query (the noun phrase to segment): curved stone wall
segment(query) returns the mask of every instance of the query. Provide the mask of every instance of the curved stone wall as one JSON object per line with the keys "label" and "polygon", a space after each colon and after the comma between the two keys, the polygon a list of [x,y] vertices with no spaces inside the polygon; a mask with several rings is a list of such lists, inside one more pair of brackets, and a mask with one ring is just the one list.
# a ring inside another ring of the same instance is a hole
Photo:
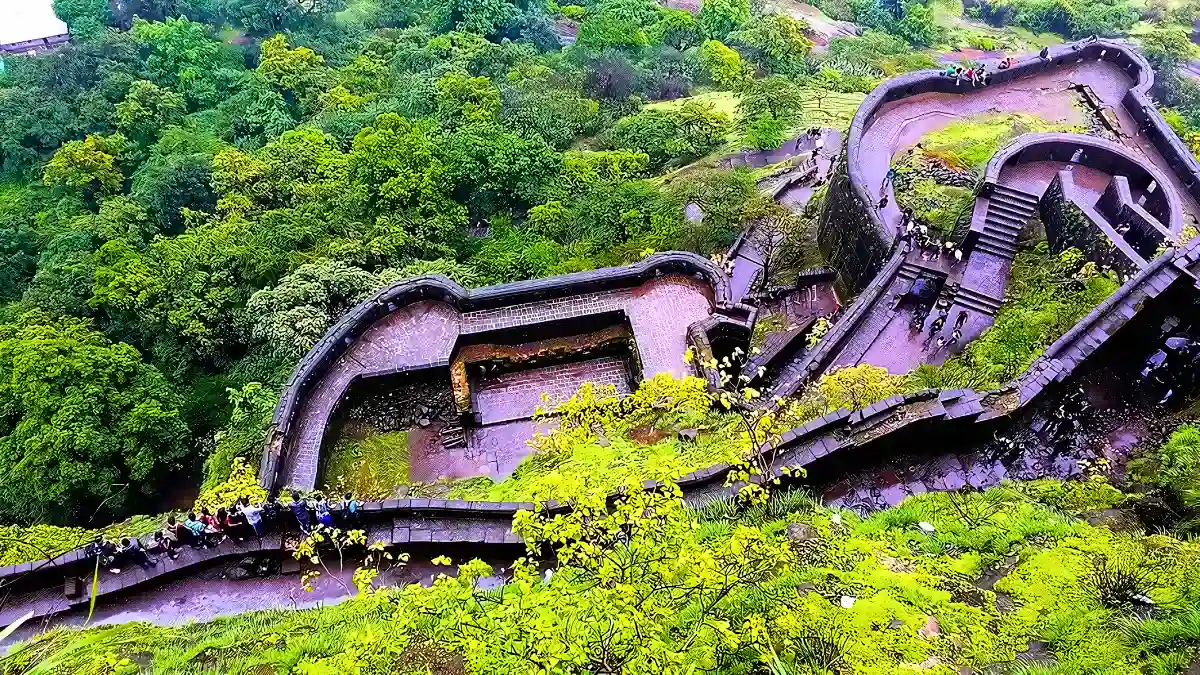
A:
{"label": "curved stone wall", "polygon": [[[710,261],[693,253],[671,252],[658,254],[630,265],[468,290],[444,277],[436,275],[418,277],[393,284],[355,307],[340,319],[297,365],[285,388],[273,417],[260,465],[259,478],[265,489],[280,488],[285,459],[295,440],[296,418],[302,404],[338,359],[380,320],[417,303],[426,302],[441,303],[458,313],[494,311],[503,317],[505,308],[537,302],[551,302],[577,296],[633,287],[665,275],[684,275],[698,277],[711,288],[716,312],[735,321],[748,323],[754,308],[732,302],[728,276]],[[435,354],[427,354],[419,367],[448,367],[456,336],[447,336],[447,348]],[[327,399],[324,407],[331,411],[348,387],[348,381],[319,394]],[[586,307],[575,307],[580,312],[587,312]]]}
{"label": "curved stone wall", "polygon": [[[828,202],[836,209],[834,217],[822,220],[821,246],[831,255],[830,263],[841,275],[843,287],[857,291],[867,284],[884,263],[886,255],[863,255],[863,249],[837,245],[839,238],[832,230],[845,222],[855,233],[873,233],[871,248],[885,251],[896,235],[883,220],[878,207],[879,196],[871,193],[860,158],[863,136],[882,107],[889,103],[910,97],[933,93],[968,95],[980,91],[968,82],[947,77],[940,71],[920,71],[902,75],[879,85],[866,97],[854,116],[847,136],[845,181],[831,180]],[[1035,57],[1020,60],[1010,69],[992,71],[992,86],[1034,75],[1085,59],[1102,59],[1114,64],[1126,72],[1135,83],[1126,94],[1124,103],[1137,122],[1146,124],[1152,142],[1192,192],[1200,198],[1200,177],[1200,167],[1155,109],[1147,94],[1153,82],[1152,70],[1144,59],[1128,47],[1117,42],[1097,41],[1053,48],[1046,60]],[[846,203],[852,196],[857,205]]]}
{"label": "curved stone wall", "polygon": [[[1074,373],[1082,363],[1158,297],[1173,287],[1193,290],[1200,281],[1200,237],[1185,249],[1166,251],[1051,346],[1026,373],[999,392],[977,392],[972,390],[928,391],[885,399],[856,412],[841,409],[782,434],[767,452],[774,453],[774,470],[760,480],[792,480],[782,474],[782,467],[804,466],[809,480],[818,480],[844,468],[860,466],[871,458],[896,450],[950,443],[973,431],[989,433],[996,419],[1014,416],[1034,404],[1045,392]],[[514,512],[542,507],[551,513],[569,508],[560,503],[469,502],[452,500],[396,499],[364,504],[363,515],[369,541],[398,546],[469,543],[475,556],[501,555],[521,542],[509,529]],[[93,566],[80,548],[51,559],[0,568],[0,588],[8,592],[10,601],[0,609],[0,625],[32,612],[35,619],[89,604],[91,588],[71,600],[61,595],[63,577],[89,577]],[[214,549],[184,551],[177,561],[164,560],[148,571],[135,566],[116,574],[101,574],[97,597],[111,597],[135,588],[150,586],[176,576],[204,570],[219,560],[258,554],[284,555],[283,540],[278,533],[240,543],[229,541]],[[739,486],[725,486],[729,465],[717,465],[688,474],[679,480],[685,499],[692,503],[733,494]],[[647,480],[645,489],[656,489],[659,484]]]}
{"label": "curved stone wall", "polygon": [[[898,447],[921,445],[971,429],[990,430],[992,421],[1020,413],[1058,383],[1076,373],[1081,365],[1163,295],[1171,292],[1194,293],[1200,282],[1200,242],[1200,237],[1181,249],[1167,249],[1046,350],[1030,369],[999,392],[931,391],[879,401],[858,412],[839,410],[784,434],[776,441],[774,472],[761,479],[773,479],[783,466],[804,466],[815,478],[835,464],[855,464]],[[298,365],[276,411],[261,474],[264,482],[274,485],[283,446],[299,402],[327,367],[376,321],[406,304],[434,300],[462,309],[492,308],[606,288],[635,285],[661,274],[696,274],[711,284],[718,312],[701,323],[708,327],[751,324],[753,309],[730,302],[727,278],[707,260],[691,254],[676,253],[655,255],[637,265],[468,291],[442,277],[425,277],[391,286],[349,312]],[[534,504],[444,501],[415,499],[368,503],[363,513],[371,540],[396,545],[472,542],[475,552],[519,543],[508,527],[513,514]],[[1124,100],[1192,196],[1200,198],[1200,166],[1156,112],[1146,93],[1153,79],[1143,59],[1116,43],[1094,42],[1078,48],[1057,48],[1049,62],[1029,58],[1008,71],[996,72],[996,80],[1018,78],[1077,58],[1104,58],[1125,69],[1137,83]],[[65,576],[87,576],[93,568],[80,549],[54,558],[0,569],[0,586],[13,593],[11,602],[0,612],[0,624],[31,611],[36,618],[88,603],[90,590],[69,601],[55,594]],[[886,102],[928,91],[961,92],[969,90],[935,73],[913,73],[886,83],[869,96],[855,118],[849,139],[845,189],[858,200],[863,221],[876,229],[880,243],[887,241],[887,230],[866,190],[856,159],[862,132],[874,111]],[[282,539],[276,534],[243,546],[231,542],[211,551],[191,552],[147,572],[137,567],[101,577],[99,595],[104,596],[155,583],[168,576],[204,569],[215,559],[257,552],[281,553]],[[724,486],[730,467],[718,465],[686,475],[679,482],[690,502],[727,494],[738,488]],[[876,299],[878,292],[865,293],[825,339],[832,345],[853,333],[855,312]],[[905,251],[900,247],[893,252],[887,274],[877,276],[872,285],[896,271]],[[801,363],[805,374],[827,349],[817,349]],[[694,341],[704,341],[706,334],[696,323],[689,331]],[[552,512],[566,506],[549,502],[543,506]]]}
{"label": "curved stone wall", "polygon": [[1153,193],[1148,193],[1143,207],[1163,226],[1162,235],[1180,232],[1183,225],[1183,208],[1181,199],[1170,179],[1158,168],[1123,145],[1095,136],[1071,133],[1040,133],[1024,135],[1000,150],[989,162],[985,171],[985,185],[996,185],[1006,167],[1024,162],[1043,161],[1067,162],[1098,170],[1113,176],[1123,176],[1133,187],[1145,193],[1152,182],[1155,186]]}

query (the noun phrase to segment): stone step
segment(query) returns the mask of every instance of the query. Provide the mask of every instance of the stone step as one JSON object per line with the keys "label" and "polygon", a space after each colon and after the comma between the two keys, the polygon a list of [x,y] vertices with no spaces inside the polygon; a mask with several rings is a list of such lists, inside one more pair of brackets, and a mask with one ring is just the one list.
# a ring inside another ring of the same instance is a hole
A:
{"label": "stone step", "polygon": [[986,314],[990,316],[995,316],[1002,303],[996,299],[983,294],[968,287],[961,287],[955,298],[955,302],[969,308]]}
{"label": "stone step", "polygon": [[990,204],[984,218],[1006,223],[1018,228],[1023,228],[1028,221],[1032,218],[1032,214],[1026,215],[1015,215],[1007,211],[1001,210],[997,208],[993,204]]}
{"label": "stone step", "polygon": [[998,232],[985,229],[980,235],[977,241],[979,245],[987,244],[993,247],[1015,254],[1017,248],[1015,238],[1010,235],[1007,236]]}
{"label": "stone step", "polygon": [[1015,257],[1016,247],[994,239],[990,240],[981,238],[976,244],[976,249],[983,252],[988,253],[1010,260]]}
{"label": "stone step", "polygon": [[1014,224],[1001,220],[996,220],[990,214],[985,218],[984,225],[984,231],[994,230],[993,234],[1005,238],[1017,239],[1023,229],[1023,226]]}
{"label": "stone step", "polygon": [[1019,238],[1019,231],[1015,231],[1001,228],[988,222],[980,233],[981,238],[985,237],[991,240],[1009,245],[1015,246]]}
{"label": "stone step", "polygon": [[1006,201],[1013,202],[1024,203],[1035,209],[1040,200],[1039,196],[1003,185],[998,184],[994,186],[993,194],[1002,198]]}
{"label": "stone step", "polygon": [[1030,208],[1026,205],[1022,203],[1017,203],[1000,199],[991,199],[988,204],[988,213],[996,213],[1005,216],[1017,222],[1023,222],[1031,217],[1038,210],[1035,208]]}
{"label": "stone step", "polygon": [[467,447],[467,439],[465,431],[461,425],[456,423],[451,423],[443,427],[440,435],[443,448],[448,449],[460,449]]}
{"label": "stone step", "polygon": [[901,279],[910,280],[917,278],[922,272],[921,268],[911,263],[903,262],[897,272],[897,277]]}

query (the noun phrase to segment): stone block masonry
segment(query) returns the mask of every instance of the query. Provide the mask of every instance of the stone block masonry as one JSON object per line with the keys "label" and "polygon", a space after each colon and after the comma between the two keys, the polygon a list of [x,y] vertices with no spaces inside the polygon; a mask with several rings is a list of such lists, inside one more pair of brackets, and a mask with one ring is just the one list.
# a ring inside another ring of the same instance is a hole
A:
{"label": "stone block masonry", "polygon": [[[467,291],[442,277],[422,277],[395,285],[351,310],[300,363],[281,399],[260,470],[260,480],[268,489],[286,486],[314,489],[327,427],[354,380],[449,366],[463,335],[486,340],[526,326],[554,327],[560,321],[565,332],[571,319],[607,315],[627,321],[633,332],[636,368],[621,367],[620,374],[612,362],[553,371],[531,371],[533,380],[514,374],[492,391],[487,384],[473,406],[485,424],[529,418],[542,393],[533,389],[549,385],[556,400],[565,400],[589,376],[629,392],[629,373],[639,371],[647,378],[663,372],[679,378],[694,373],[683,359],[688,343],[688,329],[718,311],[734,321],[747,321],[752,309],[729,301],[729,280],[718,267],[694,254],[668,252],[623,268],[612,268]],[[474,445],[490,445],[474,431],[468,434]]]}
{"label": "stone block masonry", "polygon": [[598,386],[612,385],[620,396],[630,393],[630,375],[626,358],[613,356],[512,372],[478,380],[475,389],[473,406],[480,414],[483,425],[531,418],[538,407],[551,410],[574,395],[585,382],[592,382]]}

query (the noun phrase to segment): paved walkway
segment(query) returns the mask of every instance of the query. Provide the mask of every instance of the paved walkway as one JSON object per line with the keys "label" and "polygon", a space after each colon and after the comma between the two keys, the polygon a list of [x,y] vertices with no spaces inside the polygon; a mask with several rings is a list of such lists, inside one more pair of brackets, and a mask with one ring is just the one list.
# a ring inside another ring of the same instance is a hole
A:
{"label": "paved walkway", "polygon": [[1107,61],[1086,60],[1081,63],[1062,67],[1032,77],[973,90],[968,94],[927,94],[905,98],[883,106],[863,134],[859,156],[870,194],[880,196],[886,192],[890,203],[881,211],[885,224],[897,229],[902,219],[891,185],[883,191],[884,178],[896,154],[916,145],[923,136],[964,118],[987,113],[1026,113],[1053,122],[1084,125],[1087,119],[1082,110],[1079,94],[1072,86],[1076,84],[1087,84],[1101,101],[1114,111],[1122,129],[1121,143],[1137,151],[1169,175],[1184,198],[1186,212],[1200,214],[1200,210],[1170,167],[1138,127],[1122,104],[1122,98],[1134,83],[1120,68]]}

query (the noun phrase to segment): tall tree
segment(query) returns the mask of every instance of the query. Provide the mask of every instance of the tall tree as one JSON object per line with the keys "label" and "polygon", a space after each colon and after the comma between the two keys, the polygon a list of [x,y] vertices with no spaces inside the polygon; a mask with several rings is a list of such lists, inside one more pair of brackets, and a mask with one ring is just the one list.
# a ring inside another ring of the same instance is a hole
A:
{"label": "tall tree", "polygon": [[146,497],[164,492],[167,473],[178,468],[186,453],[186,429],[178,414],[178,398],[158,371],[142,362],[138,351],[126,344],[111,344],[84,319],[53,319],[36,312],[23,315],[17,322],[0,325],[0,491],[0,518],[10,522],[46,521],[64,523],[74,515],[89,514],[103,504],[106,515],[125,514],[129,508],[145,505]]}
{"label": "tall tree", "polygon": [[168,89],[160,87],[149,81],[140,80],[133,83],[122,102],[117,105],[115,110],[118,129],[129,138],[141,146],[146,146],[154,141],[159,131],[181,120],[186,111],[186,105],[182,96]]}
{"label": "tall tree", "polygon": [[751,17],[749,0],[703,0],[699,16],[699,22],[707,38],[723,41],[731,32],[740,29]]}

